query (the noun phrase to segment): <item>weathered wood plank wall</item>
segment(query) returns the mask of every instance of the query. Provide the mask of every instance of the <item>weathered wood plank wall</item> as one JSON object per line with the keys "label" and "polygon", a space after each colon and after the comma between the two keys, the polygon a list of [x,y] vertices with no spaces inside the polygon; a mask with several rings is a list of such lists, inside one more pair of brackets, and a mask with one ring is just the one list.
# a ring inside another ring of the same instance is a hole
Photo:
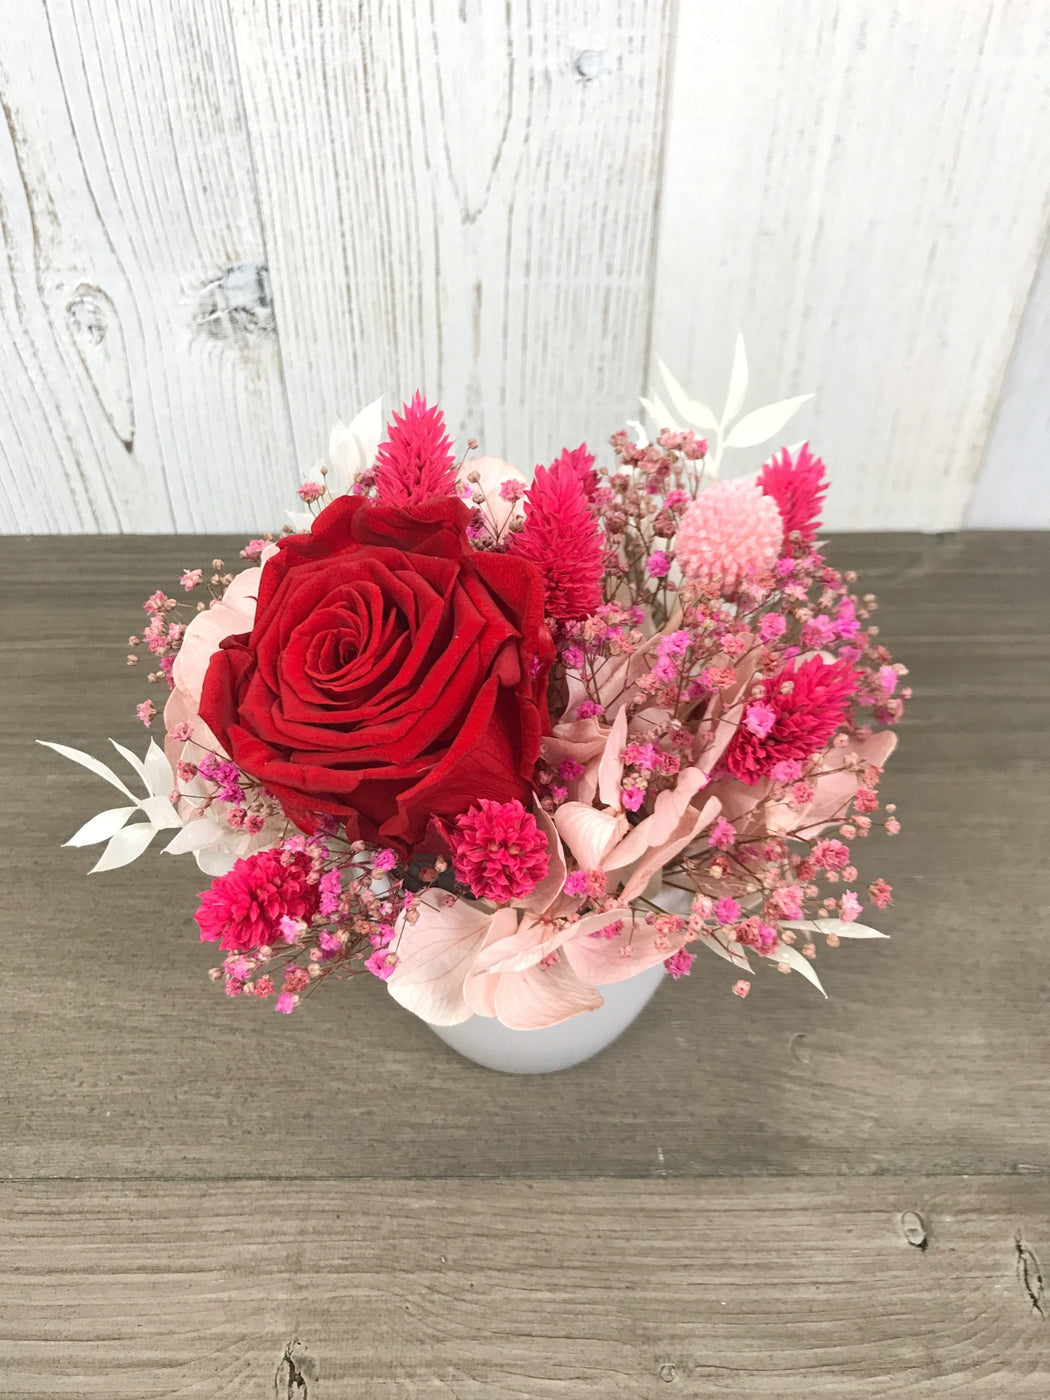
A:
{"label": "weathered wood plank wall", "polygon": [[661,0],[329,0],[315,7],[284,0],[25,0],[7,14],[0,44],[0,238],[0,529],[9,532],[249,530],[280,521],[301,469],[319,456],[331,422],[382,392],[441,395],[455,431],[527,466],[584,433],[594,442],[634,413],[657,350],[699,394],[718,393],[737,328],[747,334],[760,398],[819,387],[822,395],[798,432],[812,431],[837,471],[828,524],[839,529],[1029,524],[1050,517],[1044,376],[1050,336],[1041,300],[1023,317],[1045,233],[1050,140],[1048,12],[1040,0],[968,0],[950,7],[854,0],[713,0],[702,5]]}

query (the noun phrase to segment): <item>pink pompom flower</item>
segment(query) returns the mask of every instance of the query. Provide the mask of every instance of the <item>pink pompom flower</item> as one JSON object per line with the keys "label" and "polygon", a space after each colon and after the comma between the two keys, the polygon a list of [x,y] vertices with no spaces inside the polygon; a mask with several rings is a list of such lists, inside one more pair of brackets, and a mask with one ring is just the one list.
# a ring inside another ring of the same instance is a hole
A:
{"label": "pink pompom flower", "polygon": [[195,916],[200,929],[201,941],[217,941],[223,950],[243,950],[284,943],[283,920],[311,919],[317,908],[320,893],[317,884],[309,881],[313,862],[304,854],[282,855],[280,850],[270,849],[237,860],[229,872],[214,879],[209,889],[200,894],[200,905]]}
{"label": "pink pompom flower", "polygon": [[684,512],[676,537],[676,554],[685,576],[706,583],[720,585],[726,592],[734,592],[748,576],[770,569],[777,560],[783,541],[783,523],[776,503],[752,481],[733,480],[714,483],[704,491]]}
{"label": "pink pompom flower", "polygon": [[529,895],[548,873],[549,857],[547,837],[540,830],[533,815],[517,800],[504,803],[488,799],[481,800],[458,817],[449,837],[456,878],[469,887],[476,897],[502,904]]}

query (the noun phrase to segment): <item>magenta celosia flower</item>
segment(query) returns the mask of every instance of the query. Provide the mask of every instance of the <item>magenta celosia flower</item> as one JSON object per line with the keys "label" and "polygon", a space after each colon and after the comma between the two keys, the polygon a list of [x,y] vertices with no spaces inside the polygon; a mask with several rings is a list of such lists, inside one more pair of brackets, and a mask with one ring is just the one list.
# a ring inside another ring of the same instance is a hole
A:
{"label": "magenta celosia flower", "polygon": [[418,390],[410,403],[403,406],[402,415],[394,413],[387,440],[378,447],[375,474],[378,501],[387,505],[406,506],[423,502],[435,496],[450,496],[456,493],[454,458],[441,409],[427,405]]}
{"label": "magenta celosia flower", "polygon": [[316,911],[319,896],[318,885],[308,880],[313,862],[304,854],[282,855],[281,850],[266,850],[236,861],[229,873],[215,878],[209,889],[199,894],[200,906],[195,915],[202,941],[217,941],[224,950],[242,950],[285,942],[282,920],[309,920]]}
{"label": "magenta celosia flower", "polygon": [[548,841],[533,817],[518,800],[502,803],[488,799],[481,800],[458,818],[449,836],[455,877],[469,887],[476,897],[502,904],[529,895],[547,874],[549,865]]}
{"label": "magenta celosia flower", "polygon": [[534,564],[544,578],[546,589],[546,610],[549,616],[560,619],[579,619],[595,612],[602,601],[601,584],[604,566],[603,539],[588,503],[587,493],[575,464],[565,452],[549,469],[539,465],[527,493],[524,526],[510,537],[508,550]]}
{"label": "magenta celosia flower", "polygon": [[793,761],[801,762],[824,747],[842,723],[860,678],[850,663],[842,661],[828,663],[818,656],[803,662],[790,664],[764,682],[762,701],[775,712],[775,721],[764,736],[760,736],[744,725],[740,726],[726,752],[725,761],[731,773],[741,781],[752,783],[774,771],[783,772],[777,765]]}
{"label": "magenta celosia flower", "polygon": [[564,449],[552,464],[552,468],[564,466],[572,470],[580,484],[588,501],[593,501],[599,482],[598,474],[594,469],[595,457],[589,451],[585,443],[581,443],[579,447],[572,449]]}
{"label": "magenta celosia flower", "polygon": [[770,569],[777,560],[783,540],[783,523],[775,501],[765,495],[754,482],[743,480],[717,482],[706,489],[684,512],[678,529],[675,546],[677,558],[686,577],[721,586],[726,592],[734,592],[749,575]]}
{"label": "magenta celosia flower", "polygon": [[820,513],[828,485],[823,461],[811,452],[809,444],[804,443],[793,460],[787,447],[765,464],[759,477],[759,484],[765,495],[775,501],[782,518],[785,539],[796,532],[804,545],[811,545],[820,526]]}

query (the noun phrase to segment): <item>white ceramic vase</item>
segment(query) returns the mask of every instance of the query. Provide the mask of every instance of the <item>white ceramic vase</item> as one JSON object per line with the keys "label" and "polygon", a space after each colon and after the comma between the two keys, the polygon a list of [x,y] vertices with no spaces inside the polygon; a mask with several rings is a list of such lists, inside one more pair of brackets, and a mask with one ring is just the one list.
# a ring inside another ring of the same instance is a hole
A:
{"label": "white ceramic vase", "polygon": [[627,1028],[648,1003],[665,975],[662,962],[638,974],[602,988],[603,1005],[594,1011],[581,1013],[560,1024],[535,1030],[517,1030],[509,1028],[496,1019],[476,1015],[457,1025],[447,1026],[432,1025],[431,1030],[461,1055],[485,1067],[507,1073],[524,1074],[546,1073],[570,1068],[593,1056],[610,1044]]}

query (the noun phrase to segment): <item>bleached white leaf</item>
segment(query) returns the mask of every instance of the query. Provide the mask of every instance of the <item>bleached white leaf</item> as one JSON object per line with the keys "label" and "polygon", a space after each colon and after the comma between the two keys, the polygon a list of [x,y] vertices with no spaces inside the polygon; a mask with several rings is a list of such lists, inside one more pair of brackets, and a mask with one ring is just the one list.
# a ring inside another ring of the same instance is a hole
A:
{"label": "bleached white leaf", "polygon": [[50,748],[56,752],[83,766],[115,787],[133,801],[137,800],[134,795],[109,767],[91,755],[64,745],[47,741],[36,740],[42,745]]}
{"label": "bleached white leaf", "polygon": [[152,795],[139,803],[140,810],[148,817],[155,830],[181,827],[180,817],[166,795],[162,793]]}
{"label": "bleached white leaf", "polygon": [[110,742],[137,774],[148,792],[150,791],[145,765],[133,752],[117,741],[111,738]]}
{"label": "bleached white leaf", "polygon": [[216,844],[222,839],[224,832],[218,824],[206,818],[197,818],[186,823],[163,849],[164,853],[175,855],[198,851]]}
{"label": "bleached white leaf", "polygon": [[725,446],[729,448],[741,448],[755,446],[765,442],[776,435],[787,423],[803,404],[813,398],[813,394],[806,394],[777,402],[747,413],[733,426],[726,439]]}
{"label": "bleached white leaf", "polygon": [[820,981],[809,960],[791,945],[779,943],[765,956],[776,963],[783,963],[801,975],[813,985],[826,999],[826,995]]}
{"label": "bleached white leaf", "polygon": [[174,776],[170,762],[162,749],[151,739],[146,755],[144,765],[146,786],[151,794],[167,796],[174,786]]}
{"label": "bleached white leaf", "polygon": [[[641,422],[638,420],[627,420],[627,427],[631,429],[635,436],[634,446],[641,448],[646,448],[649,444],[649,438]],[[646,401],[642,400],[644,406]]]}
{"label": "bleached white leaf", "polygon": [[327,453],[327,486],[334,496],[349,490],[356,476],[373,465],[384,433],[381,397],[358,413],[348,426],[339,421],[335,424],[330,435]]}
{"label": "bleached white leaf", "polygon": [[722,421],[723,428],[735,418],[743,404],[749,381],[748,365],[743,335],[738,333],[736,338],[734,356]]}
{"label": "bleached white leaf", "polygon": [[718,430],[718,422],[712,410],[704,404],[688,395],[661,360],[657,356],[657,362],[673,406],[677,413],[693,426],[713,432]]}
{"label": "bleached white leaf", "polygon": [[138,810],[136,806],[105,810],[83,824],[71,838],[63,844],[70,847],[82,847],[108,840],[125,825],[129,818]]}
{"label": "bleached white leaf", "polygon": [[285,511],[285,514],[295,533],[307,533],[311,530],[314,517],[308,512]]}
{"label": "bleached white leaf", "polygon": [[639,402],[652,419],[658,429],[668,428],[674,431],[678,431],[678,425],[670,411],[656,395],[652,394],[650,398],[640,397]]}
{"label": "bleached white leaf", "polygon": [[195,856],[199,869],[211,878],[228,874],[239,858],[238,854],[223,848],[206,847],[196,852]]}
{"label": "bleached white leaf", "polygon": [[848,922],[838,918],[821,918],[803,922],[782,922],[781,927],[811,933],[815,932],[825,935],[833,935],[839,937],[850,937],[860,939],[888,939],[889,936],[868,926],[853,922]]}
{"label": "bleached white leaf", "polygon": [[707,932],[700,932],[697,941],[704,944],[721,957],[739,969],[749,972],[753,971],[751,965],[739,945],[721,941],[717,936]]}
{"label": "bleached white leaf", "polygon": [[121,867],[137,859],[147,848],[155,833],[155,828],[147,822],[124,827],[111,838],[103,854],[88,873],[97,873]]}

